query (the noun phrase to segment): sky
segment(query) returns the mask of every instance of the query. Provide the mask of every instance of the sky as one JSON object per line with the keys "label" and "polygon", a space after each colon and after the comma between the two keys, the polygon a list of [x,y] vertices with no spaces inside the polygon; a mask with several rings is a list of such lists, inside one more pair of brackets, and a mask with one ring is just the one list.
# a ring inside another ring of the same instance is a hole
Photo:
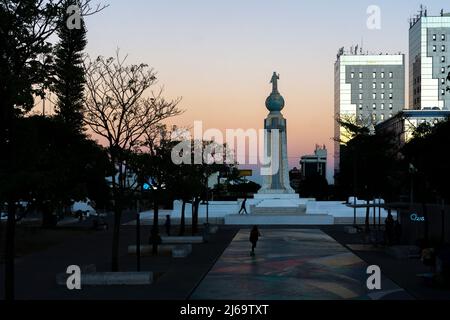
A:
{"label": "sky", "polygon": [[[105,0],[110,6],[101,13],[87,18],[88,36],[87,52],[92,56],[112,56],[119,47],[122,54],[129,54],[129,62],[145,62],[158,72],[158,86],[164,86],[164,95],[168,98],[182,97],[181,107],[186,112],[182,115],[172,119],[169,123],[192,128],[194,121],[203,121],[204,128],[231,129],[261,129],[266,115],[265,100],[271,90],[270,79],[274,70],[280,74],[279,89],[287,102],[283,113],[288,122],[288,154],[290,167],[298,166],[300,156],[312,153],[316,144],[328,146],[329,162],[329,180],[332,180],[334,85],[334,64],[338,48],[363,44],[364,51],[378,53],[407,53],[408,43],[408,18],[417,13],[421,3],[428,7],[429,15],[438,15],[442,7],[449,12],[450,6],[443,1],[379,0],[364,1],[358,0],[336,1],[326,0],[302,1],[296,0],[141,0]],[[381,28],[377,30],[367,28],[367,8],[371,5],[380,6]]]}

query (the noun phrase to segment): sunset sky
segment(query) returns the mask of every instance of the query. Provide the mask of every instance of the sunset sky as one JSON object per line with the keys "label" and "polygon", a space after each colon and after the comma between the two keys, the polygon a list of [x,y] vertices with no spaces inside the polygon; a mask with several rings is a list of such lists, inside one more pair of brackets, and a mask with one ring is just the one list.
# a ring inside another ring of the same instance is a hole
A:
{"label": "sunset sky", "polygon": [[[99,14],[88,18],[88,53],[93,56],[100,55],[109,56],[114,54],[117,47],[129,55],[130,62],[144,62],[155,68],[158,73],[159,85],[165,86],[165,95],[170,98],[183,97],[181,107],[187,111],[183,115],[173,119],[172,123],[189,127],[197,120],[203,120],[205,128],[256,128],[262,128],[267,111],[263,104],[271,89],[269,81],[273,71],[280,73],[279,88],[287,103],[283,113],[288,120],[288,146],[291,167],[297,166],[301,155],[312,152],[316,143],[327,145],[329,150],[329,169],[332,165],[333,106],[334,76],[333,67],[338,49],[343,46],[348,47],[364,42],[364,50],[376,53],[407,53],[408,43],[408,18],[417,12],[421,2],[427,5],[430,14],[438,14],[445,1],[414,1],[408,0],[384,1],[350,1],[248,0],[230,0],[224,1],[202,0],[131,0],[127,1],[109,0],[110,7]],[[378,5],[381,9],[381,30],[370,30],[366,27],[367,15],[366,10],[369,5]]]}

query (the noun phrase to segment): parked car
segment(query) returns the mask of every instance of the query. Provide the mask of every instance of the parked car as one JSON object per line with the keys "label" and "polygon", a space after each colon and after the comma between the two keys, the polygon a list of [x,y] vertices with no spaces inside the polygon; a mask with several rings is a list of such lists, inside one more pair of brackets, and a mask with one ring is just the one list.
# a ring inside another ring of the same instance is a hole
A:
{"label": "parked car", "polygon": [[97,212],[92,205],[91,201],[87,200],[88,201],[80,201],[74,202],[74,203],[71,208],[71,213],[77,216],[83,215],[82,216],[87,218],[91,216],[97,216]]}

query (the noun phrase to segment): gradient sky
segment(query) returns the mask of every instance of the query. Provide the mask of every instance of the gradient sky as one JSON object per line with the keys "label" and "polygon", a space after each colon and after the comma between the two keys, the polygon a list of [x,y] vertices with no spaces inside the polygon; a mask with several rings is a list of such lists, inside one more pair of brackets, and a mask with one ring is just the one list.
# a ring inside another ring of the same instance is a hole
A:
{"label": "gradient sky", "polygon": [[[273,70],[280,73],[279,88],[287,103],[283,113],[288,120],[288,148],[291,167],[298,166],[299,156],[312,152],[316,143],[328,145],[331,169],[333,125],[334,62],[339,48],[360,44],[363,38],[364,49],[373,52],[407,53],[408,43],[408,18],[416,13],[421,2],[427,6],[430,14],[438,14],[441,8],[450,9],[445,1],[377,0],[366,1],[356,0],[349,1],[249,0],[149,0],[109,0],[110,7],[101,13],[87,19],[88,33],[88,53],[93,56],[100,55],[109,56],[114,54],[117,47],[129,55],[130,62],[144,62],[155,68],[158,73],[159,85],[165,86],[165,95],[170,98],[183,97],[181,107],[187,111],[170,122],[190,128],[195,120],[203,120],[205,128],[262,128],[267,111],[263,104],[271,90],[270,79]],[[378,5],[381,9],[381,30],[370,30],[366,28],[367,15],[366,10],[369,5]]]}

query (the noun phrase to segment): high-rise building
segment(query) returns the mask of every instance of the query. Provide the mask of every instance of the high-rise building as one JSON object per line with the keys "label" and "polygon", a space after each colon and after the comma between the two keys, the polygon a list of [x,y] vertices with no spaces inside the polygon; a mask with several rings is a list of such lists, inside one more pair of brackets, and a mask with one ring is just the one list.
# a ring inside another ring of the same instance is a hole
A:
{"label": "high-rise building", "polygon": [[441,12],[440,16],[429,16],[426,10],[421,9],[418,15],[410,21],[409,38],[409,109],[422,110],[450,110],[450,18],[450,13]]}
{"label": "high-rise building", "polygon": [[[347,54],[342,47],[338,53],[335,65],[335,118],[361,123],[366,126],[373,126],[393,116],[405,107],[405,54],[385,54],[373,55],[358,53],[357,48],[351,50]],[[342,144],[349,139],[349,133],[335,120],[334,136],[335,140],[334,164],[335,174],[339,171],[340,156]]]}

